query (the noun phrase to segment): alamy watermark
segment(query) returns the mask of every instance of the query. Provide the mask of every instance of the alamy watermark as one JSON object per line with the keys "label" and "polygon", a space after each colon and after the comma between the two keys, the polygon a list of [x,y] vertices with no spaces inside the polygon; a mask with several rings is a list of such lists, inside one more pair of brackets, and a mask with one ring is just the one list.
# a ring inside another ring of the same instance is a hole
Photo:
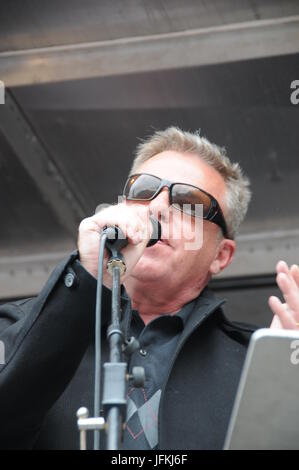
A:
{"label": "alamy watermark", "polygon": [[6,364],[5,363],[5,346],[4,342],[0,340],[0,365]]}
{"label": "alamy watermark", "polygon": [[[184,204],[182,207],[183,211],[177,209],[171,206],[164,210],[159,214],[154,214],[157,219],[160,214],[162,222],[164,220],[162,231],[162,239],[169,241],[174,240],[184,240],[184,248],[186,251],[193,250],[197,250],[201,248],[203,244],[203,204]],[[111,204],[105,203],[98,205],[95,212],[97,213],[111,207]],[[127,201],[122,196],[118,196],[118,204],[126,204]],[[128,236],[134,235],[128,230]],[[190,213],[192,208],[192,216]]]}
{"label": "alamy watermark", "polygon": [[299,339],[298,339],[291,341],[290,348],[295,350],[291,353],[290,360],[293,365],[298,365],[299,363]]}
{"label": "alamy watermark", "polygon": [[293,105],[298,105],[299,103],[299,80],[293,80],[290,85],[290,88],[295,91],[292,91],[290,96],[290,100]]}
{"label": "alamy watermark", "polygon": [[5,104],[5,87],[4,82],[0,80],[0,104]]}

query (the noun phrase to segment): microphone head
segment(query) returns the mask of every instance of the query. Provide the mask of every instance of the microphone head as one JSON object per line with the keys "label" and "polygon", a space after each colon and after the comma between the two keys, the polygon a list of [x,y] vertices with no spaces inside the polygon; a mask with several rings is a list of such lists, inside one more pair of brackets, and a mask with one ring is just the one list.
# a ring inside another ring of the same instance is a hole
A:
{"label": "microphone head", "polygon": [[156,243],[161,239],[162,231],[161,225],[159,221],[155,218],[152,216],[150,216],[150,218],[152,226],[152,232],[151,237],[147,245],[147,247],[153,246]]}
{"label": "microphone head", "polygon": [[128,240],[125,236],[122,230],[117,226],[105,226],[102,233],[105,233],[107,236],[106,245],[112,247],[113,245],[113,249],[119,251],[123,248],[128,245]]}
{"label": "microphone head", "polygon": [[[124,234],[120,228],[116,226],[105,226],[103,229],[103,233],[106,233],[107,237],[107,243],[114,247],[114,249],[120,250],[125,247],[128,243],[128,239],[124,235]],[[147,247],[153,246],[156,243],[161,239],[162,231],[161,224],[157,219],[150,215],[150,219],[152,227],[151,237],[147,245]]]}

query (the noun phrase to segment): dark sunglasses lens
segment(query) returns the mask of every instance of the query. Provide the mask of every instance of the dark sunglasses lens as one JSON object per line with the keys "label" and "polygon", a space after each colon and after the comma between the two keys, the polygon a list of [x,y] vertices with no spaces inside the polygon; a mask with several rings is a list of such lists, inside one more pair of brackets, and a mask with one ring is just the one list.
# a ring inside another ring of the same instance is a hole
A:
{"label": "dark sunglasses lens", "polygon": [[180,210],[192,216],[196,215],[200,212],[196,206],[201,204],[202,208],[202,213],[203,217],[207,217],[210,211],[211,205],[211,201],[210,197],[199,189],[187,185],[179,184],[175,184],[172,188],[172,204],[175,208]]}
{"label": "dark sunglasses lens", "polygon": [[134,175],[128,179],[124,191],[124,195],[127,199],[132,200],[150,200],[158,189],[160,184],[160,179],[153,176],[141,174],[142,175]]}

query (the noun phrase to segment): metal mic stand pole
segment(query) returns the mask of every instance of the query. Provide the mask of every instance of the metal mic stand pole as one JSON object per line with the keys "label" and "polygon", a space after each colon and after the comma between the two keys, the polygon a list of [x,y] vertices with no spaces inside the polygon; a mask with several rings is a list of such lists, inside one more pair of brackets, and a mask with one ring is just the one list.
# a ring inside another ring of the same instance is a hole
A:
{"label": "metal mic stand pole", "polygon": [[[107,450],[119,450],[122,438],[123,424],[125,420],[127,400],[127,384],[130,379],[134,387],[140,387],[144,386],[145,377],[143,367],[134,367],[131,375],[127,375],[127,362],[122,361],[124,351],[127,357],[137,348],[138,342],[132,337],[128,343],[120,327],[120,277],[126,272],[126,266],[120,250],[128,244],[128,240],[123,237],[111,240],[108,235],[106,246],[112,254],[107,264],[107,270],[112,276],[112,307],[111,324],[108,329],[107,336],[110,347],[110,362],[104,364],[104,381],[103,400],[102,402],[104,413],[107,417],[106,421],[107,441]],[[121,232],[118,228],[118,237]]]}
{"label": "metal mic stand pole", "polygon": [[80,434],[80,450],[86,450],[86,431],[91,430],[98,431],[105,429],[107,433],[107,441],[106,446],[107,450],[119,450],[122,434],[122,429],[126,411],[126,392],[128,379],[136,377],[136,386],[141,386],[144,382],[144,371],[140,372],[140,367],[133,373],[133,377],[127,375],[127,362],[122,362],[122,351],[124,349],[124,336],[120,326],[120,277],[125,273],[126,267],[122,255],[118,252],[129,242],[125,239],[119,238],[115,239],[115,229],[108,227],[106,233],[107,237],[106,242],[106,247],[110,250],[111,256],[107,264],[107,269],[112,277],[112,294],[111,317],[111,323],[107,331],[107,338],[109,342],[110,350],[110,362],[104,363],[104,375],[103,396],[102,405],[106,419],[97,416],[89,419],[89,413],[87,408],[83,407],[78,410],[77,415],[77,423]]}
{"label": "metal mic stand pole", "polygon": [[[134,367],[131,375],[127,375],[127,362],[122,362],[123,350],[127,356],[133,353],[138,346],[138,341],[134,338],[125,338],[120,327],[120,277],[126,272],[126,266],[120,250],[128,244],[128,240],[123,235],[120,229],[113,227],[106,227],[104,231],[107,237],[106,246],[112,254],[107,264],[107,268],[112,277],[112,308],[111,323],[107,332],[107,336],[110,347],[110,362],[104,364],[104,377],[103,398],[102,402],[104,413],[107,419],[97,416],[89,418],[89,413],[87,408],[83,407],[78,410],[77,415],[77,425],[80,432],[80,448],[86,451],[86,431],[91,430],[98,432],[104,428],[107,433],[107,450],[118,450],[120,446],[126,409],[126,392],[128,379],[132,381],[134,387],[143,387],[145,382],[144,369],[141,367]],[[151,217],[152,231],[152,237],[146,246],[152,246],[155,242],[161,238],[161,226],[158,220]]]}
{"label": "metal mic stand pole", "polygon": [[125,418],[126,408],[127,363],[122,361],[122,348],[124,341],[123,333],[120,327],[120,278],[124,273],[126,268],[122,256],[112,244],[106,243],[112,254],[107,266],[108,271],[112,274],[112,309],[111,324],[108,328],[107,335],[110,347],[110,362],[104,364],[104,372],[103,409],[106,416],[107,430],[107,450],[115,450],[119,449],[121,440],[123,423]]}
{"label": "metal mic stand pole", "polygon": [[86,450],[86,431],[91,430],[98,432],[104,428],[107,433],[107,450],[115,450],[119,449],[122,435],[122,429],[126,411],[126,396],[127,380],[136,376],[136,386],[141,386],[144,382],[144,371],[140,372],[140,367],[133,373],[133,377],[127,375],[127,362],[121,362],[122,358],[122,351],[125,347],[124,335],[120,327],[120,277],[126,272],[126,266],[124,262],[123,257],[119,251],[128,244],[127,239],[119,238],[115,239],[115,229],[108,227],[105,231],[106,241],[105,243],[111,254],[111,256],[107,264],[107,269],[112,277],[112,290],[111,323],[107,331],[107,336],[110,348],[110,362],[104,364],[104,378],[103,397],[102,404],[106,420],[102,417],[97,416],[89,418],[88,408],[82,407],[77,411],[77,425],[80,432],[80,450]]}

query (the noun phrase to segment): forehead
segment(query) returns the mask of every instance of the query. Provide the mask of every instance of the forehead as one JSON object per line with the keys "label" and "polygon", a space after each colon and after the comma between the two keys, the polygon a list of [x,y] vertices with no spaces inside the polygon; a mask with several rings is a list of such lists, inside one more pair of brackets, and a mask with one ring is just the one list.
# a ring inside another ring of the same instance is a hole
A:
{"label": "forehead", "polygon": [[222,176],[215,169],[205,162],[197,155],[190,153],[181,153],[174,151],[165,151],[156,155],[145,162],[138,167],[138,172],[150,173],[161,178],[167,179],[174,182],[180,182],[190,184],[197,186],[213,195],[223,207],[226,187]]}

